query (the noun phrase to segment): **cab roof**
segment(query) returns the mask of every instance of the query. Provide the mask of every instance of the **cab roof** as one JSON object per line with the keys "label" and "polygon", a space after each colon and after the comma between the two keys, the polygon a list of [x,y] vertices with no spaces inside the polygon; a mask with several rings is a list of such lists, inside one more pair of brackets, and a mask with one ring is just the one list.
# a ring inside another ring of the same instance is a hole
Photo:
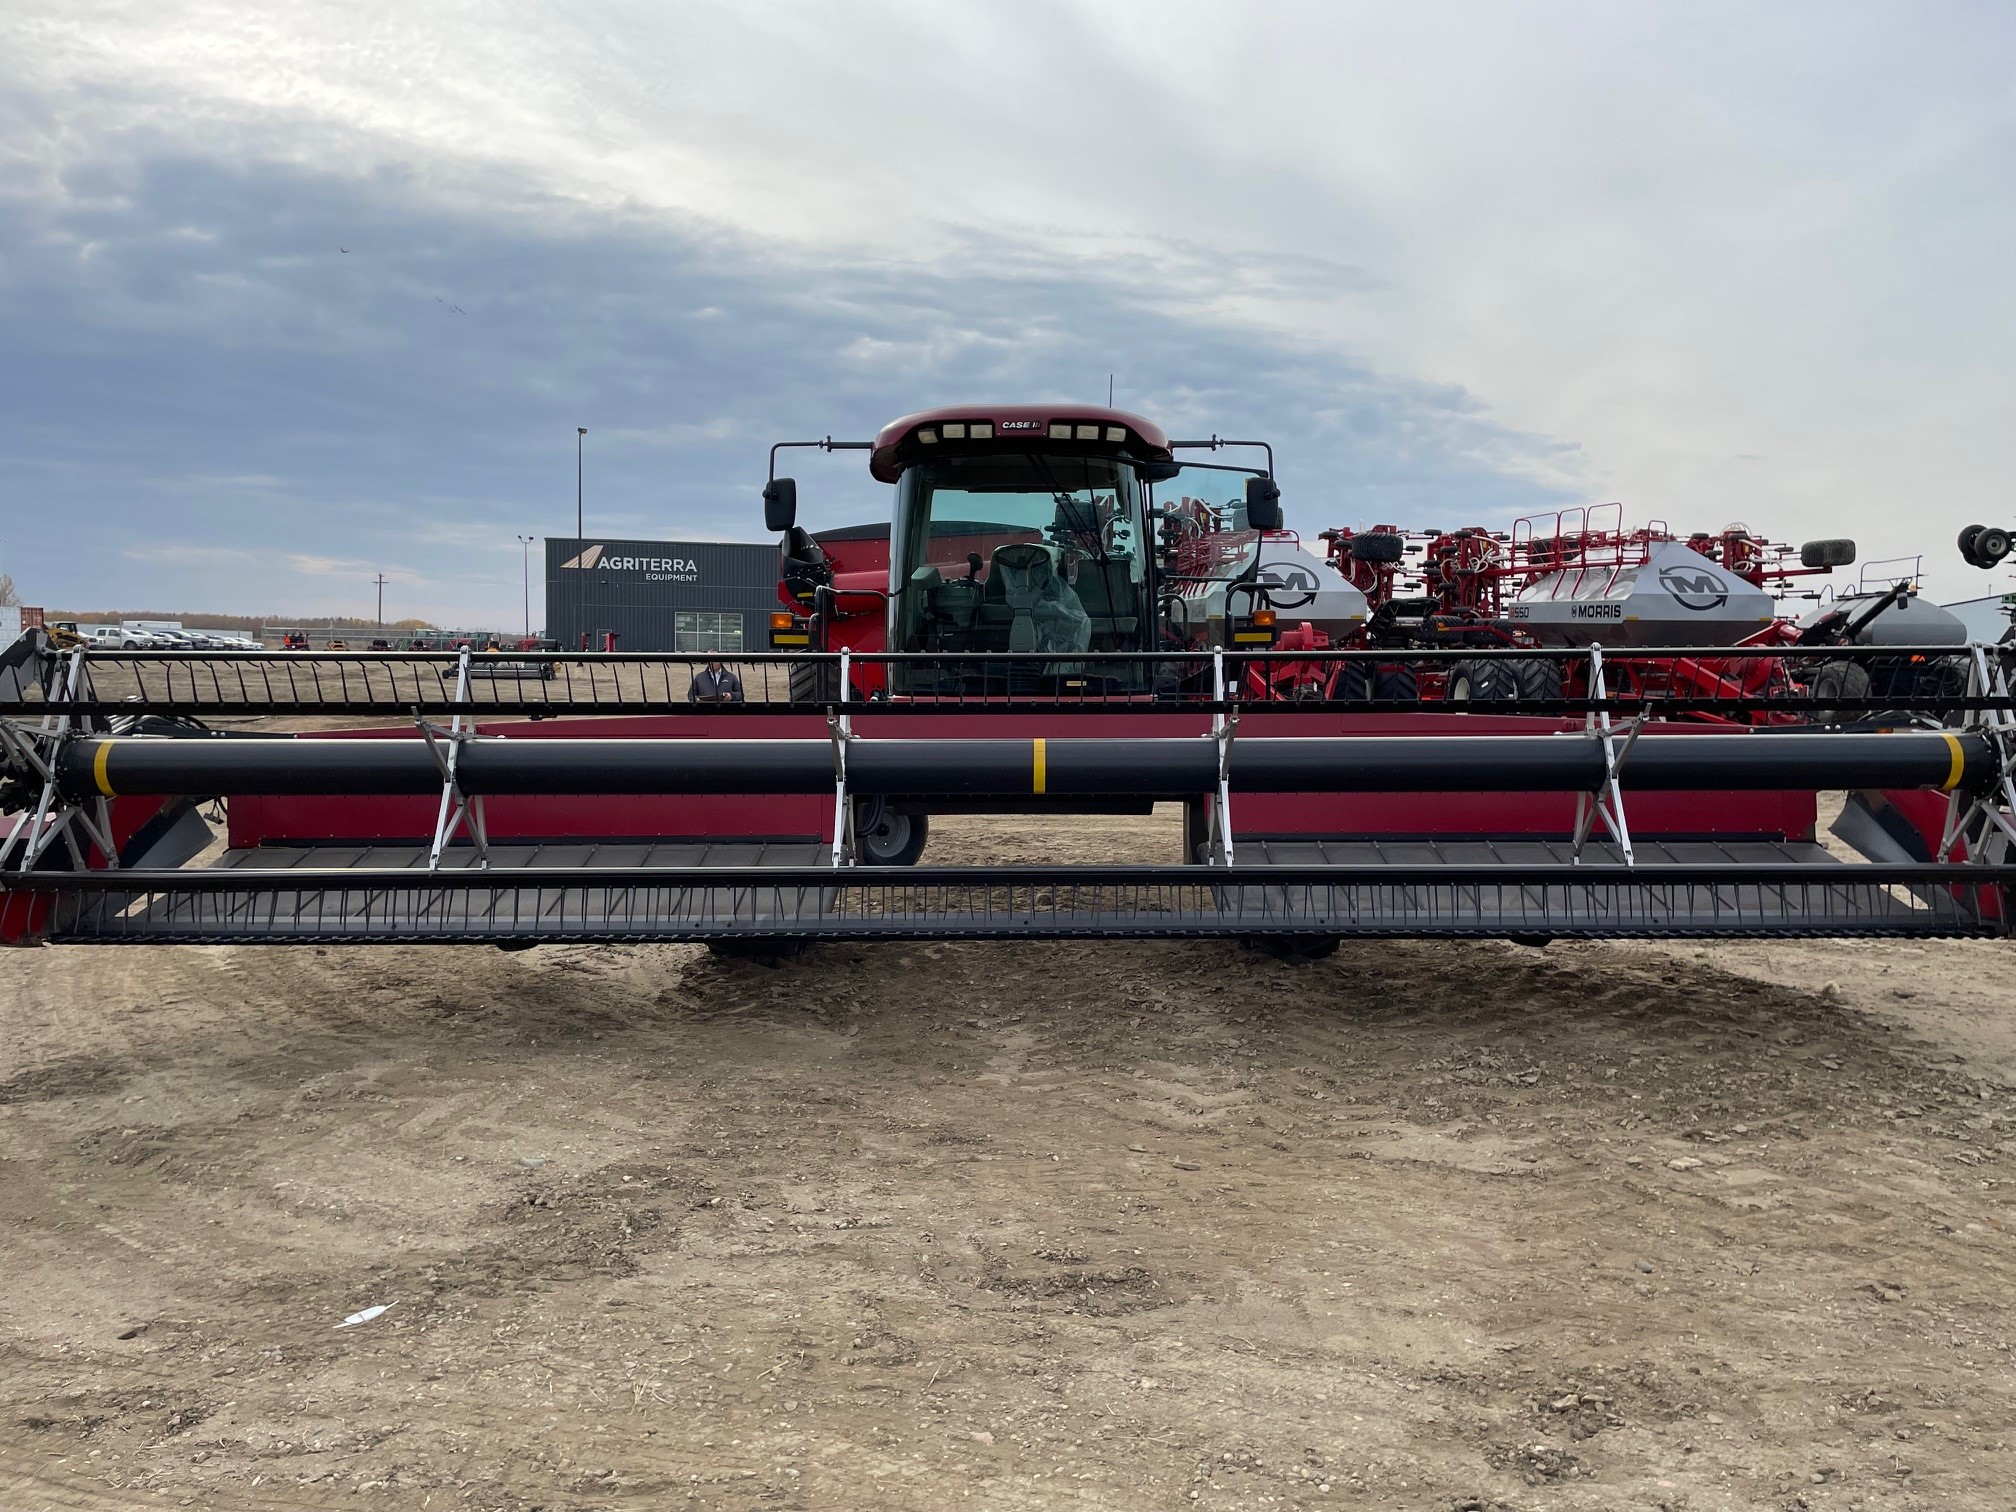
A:
{"label": "cab roof", "polygon": [[[1125,455],[1139,460],[1168,461],[1172,456],[1167,436],[1159,426],[1142,416],[1107,406],[1062,404],[1047,405],[952,405],[915,413],[891,422],[880,431],[871,451],[870,472],[879,482],[894,483],[904,469],[939,448],[955,448],[969,455],[976,442],[993,451],[1020,441],[1064,444],[1102,455]],[[981,437],[957,435],[962,427],[969,432],[976,426],[987,428]]]}

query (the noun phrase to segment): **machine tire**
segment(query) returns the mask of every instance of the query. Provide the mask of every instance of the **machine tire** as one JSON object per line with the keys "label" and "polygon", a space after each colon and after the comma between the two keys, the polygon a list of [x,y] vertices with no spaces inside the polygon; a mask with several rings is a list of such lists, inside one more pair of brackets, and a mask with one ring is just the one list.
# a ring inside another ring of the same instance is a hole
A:
{"label": "machine tire", "polygon": [[878,799],[863,803],[857,811],[856,832],[861,864],[876,866],[914,866],[928,842],[928,815],[893,813]]}
{"label": "machine tire", "polygon": [[[1926,664],[1919,669],[1911,691],[1913,698],[1957,698],[1966,695],[1970,679],[1970,665],[1966,658],[1956,656],[1939,658]],[[1959,725],[1966,723],[1967,710],[1947,710],[1935,716],[1942,724]]]}
{"label": "machine tire", "polygon": [[836,669],[824,663],[808,661],[792,662],[789,668],[789,687],[790,699],[793,704],[815,704],[831,702],[838,698],[838,677]]}
{"label": "machine tire", "polygon": [[1335,670],[1326,693],[1328,699],[1339,702],[1363,702],[1371,699],[1374,676],[1372,668],[1365,663],[1341,663]]}
{"label": "machine tire", "polygon": [[1376,700],[1411,703],[1420,701],[1418,683],[1413,669],[1404,666],[1378,669],[1372,684],[1372,695]]}
{"label": "machine tire", "polygon": [[1507,663],[1517,687],[1517,698],[1522,701],[1561,698],[1563,684],[1562,667],[1559,662],[1542,658],[1532,658]]}
{"label": "machine tire", "polygon": [[1969,524],[1960,531],[1957,540],[1958,549],[1964,561],[1973,566],[1982,567],[1989,565],[1981,560],[1976,554],[1976,541],[1986,527],[1980,524]]}
{"label": "machine tire", "polygon": [[2012,549],[2012,536],[2008,529],[1996,526],[1988,526],[1979,530],[1972,542],[1973,552],[1977,564],[1985,568],[1991,568],[1999,565]]}
{"label": "machine tire", "polygon": [[1810,716],[1812,722],[1820,724],[1841,724],[1868,718],[1868,711],[1833,707],[1831,699],[1862,699],[1870,696],[1871,675],[1867,666],[1855,661],[1838,660],[1824,663],[1814,676],[1809,688],[1813,704]]}
{"label": "machine tire", "polygon": [[1516,702],[1521,694],[1513,663],[1497,660],[1460,662],[1451,667],[1446,698],[1451,702],[1506,703]]}
{"label": "machine tire", "polygon": [[1406,667],[1373,667],[1359,662],[1340,665],[1333,676],[1326,695],[1332,701],[1357,703],[1375,700],[1390,702],[1417,702],[1419,698],[1418,682],[1413,671]]}
{"label": "machine tire", "polygon": [[1350,542],[1351,556],[1357,561],[1383,565],[1398,563],[1403,559],[1405,542],[1403,537],[1395,533],[1379,531],[1354,535]]}

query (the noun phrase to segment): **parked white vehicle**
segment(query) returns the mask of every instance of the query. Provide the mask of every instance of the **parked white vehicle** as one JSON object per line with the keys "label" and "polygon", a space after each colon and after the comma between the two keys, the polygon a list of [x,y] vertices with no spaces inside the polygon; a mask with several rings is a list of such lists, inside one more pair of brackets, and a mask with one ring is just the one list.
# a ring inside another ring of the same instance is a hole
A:
{"label": "parked white vehicle", "polygon": [[94,624],[79,624],[78,632],[92,649],[122,650],[155,649],[158,643],[152,633],[118,625]]}

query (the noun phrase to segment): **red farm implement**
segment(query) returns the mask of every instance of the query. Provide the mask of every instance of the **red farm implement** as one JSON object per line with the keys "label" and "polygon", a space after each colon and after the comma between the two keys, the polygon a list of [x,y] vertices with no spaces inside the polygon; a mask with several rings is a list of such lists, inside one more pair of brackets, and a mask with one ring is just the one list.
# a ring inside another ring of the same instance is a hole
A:
{"label": "red farm implement", "polygon": [[[736,657],[737,693],[705,704],[687,696],[704,656],[571,652],[106,652],[23,638],[0,661],[0,938],[61,943],[698,940],[739,950],[821,939],[1224,936],[1315,954],[1350,936],[1966,935],[2007,933],[2016,867],[2016,723],[2000,653],[1955,643],[1926,648],[1965,674],[1935,685],[1814,688],[1816,665],[1874,666],[1895,651],[1856,643],[1613,645],[1602,637],[1371,645],[1367,594],[1282,529],[1270,453],[1255,467],[1177,459],[1246,444],[1171,442],[1146,420],[1114,410],[1006,407],[935,411],[901,420],[859,448],[894,492],[888,524],[815,535],[797,524],[795,481],[772,476],[764,504],[784,546],[773,650]],[[978,867],[930,853],[932,815],[1144,812],[1177,804],[1185,817],[1182,864]],[[1835,830],[1867,859],[1839,860],[1816,833],[1820,793],[1852,795]],[[364,727],[288,734],[259,726],[294,715],[346,716]],[[1530,680],[1516,704],[1474,695],[1509,667]],[[1458,547],[1456,573],[1478,570],[1483,548]],[[1428,697],[1464,676],[1474,696]]]}

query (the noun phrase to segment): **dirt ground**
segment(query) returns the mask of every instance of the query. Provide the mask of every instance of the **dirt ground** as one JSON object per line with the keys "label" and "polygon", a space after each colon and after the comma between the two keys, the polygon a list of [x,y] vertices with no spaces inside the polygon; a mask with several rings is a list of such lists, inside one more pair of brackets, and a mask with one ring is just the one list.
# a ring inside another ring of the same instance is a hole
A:
{"label": "dirt ground", "polygon": [[[1217,944],[823,948],[772,969],[687,948],[49,949],[0,955],[0,1508],[794,1509],[805,1508],[2006,1509],[2016,1502],[2016,1382],[2011,1372],[2016,1096],[2007,945],[1349,946],[1329,961],[1291,966]],[[1174,851],[1173,819],[1073,822],[1082,857],[1147,860]],[[1033,854],[1041,842],[1009,821],[941,822],[930,860]]]}

